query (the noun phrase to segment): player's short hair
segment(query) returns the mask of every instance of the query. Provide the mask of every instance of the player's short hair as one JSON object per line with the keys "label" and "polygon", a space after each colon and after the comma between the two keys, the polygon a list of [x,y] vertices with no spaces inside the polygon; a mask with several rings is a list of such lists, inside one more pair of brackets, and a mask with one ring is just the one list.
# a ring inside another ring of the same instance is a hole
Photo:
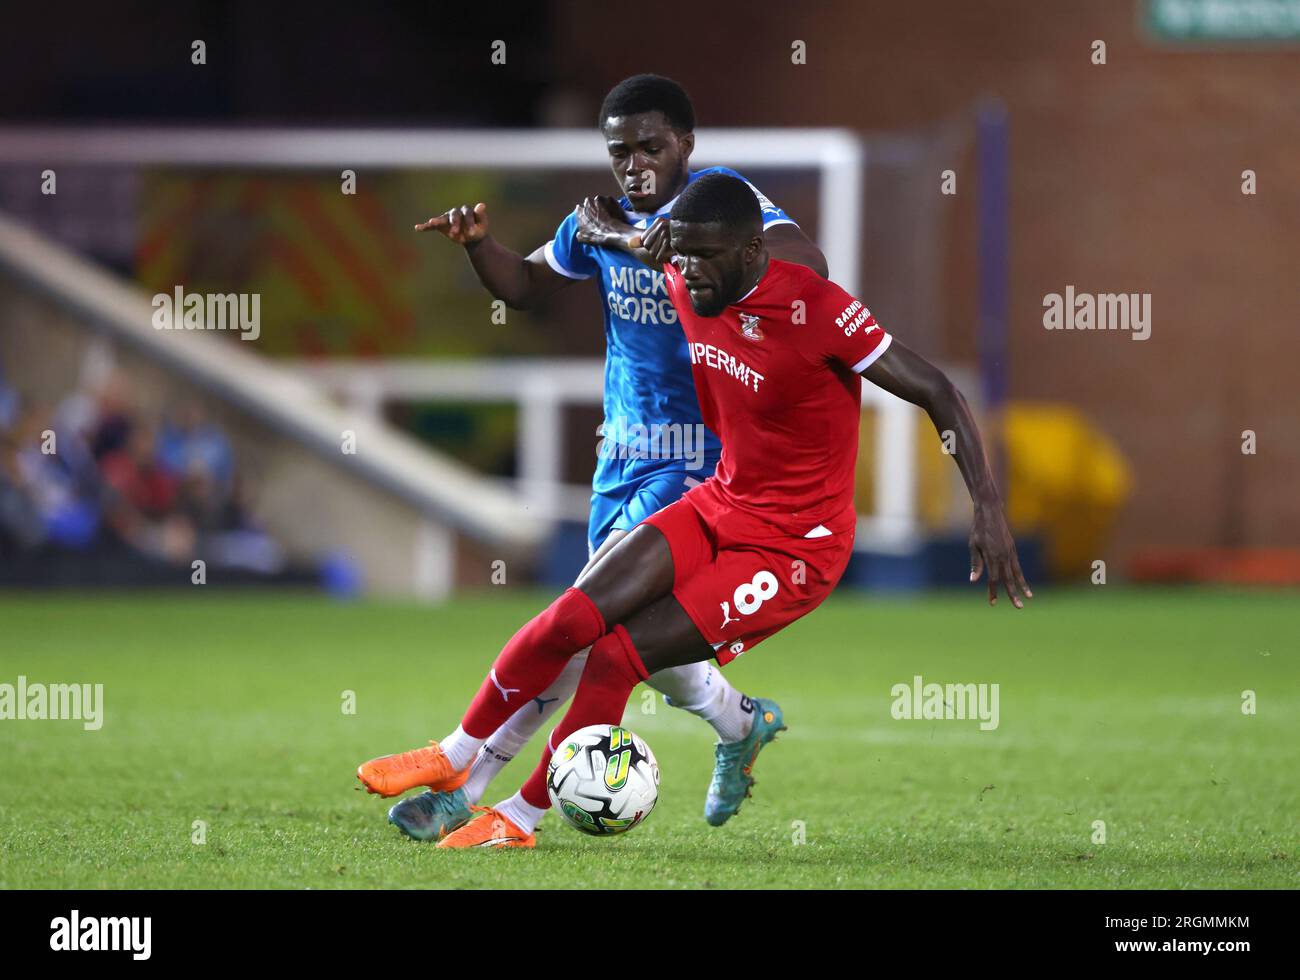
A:
{"label": "player's short hair", "polygon": [[671,79],[656,74],[638,74],[625,79],[608,92],[601,106],[598,126],[603,126],[607,118],[625,116],[654,111],[660,111],[673,128],[682,133],[691,133],[695,126],[695,114],[690,98],[681,85]]}
{"label": "player's short hair", "polygon": [[671,220],[695,223],[717,223],[738,236],[746,236],[759,232],[762,227],[762,215],[757,197],[752,187],[742,179],[726,174],[715,173],[704,175],[691,182],[676,200],[671,212]]}

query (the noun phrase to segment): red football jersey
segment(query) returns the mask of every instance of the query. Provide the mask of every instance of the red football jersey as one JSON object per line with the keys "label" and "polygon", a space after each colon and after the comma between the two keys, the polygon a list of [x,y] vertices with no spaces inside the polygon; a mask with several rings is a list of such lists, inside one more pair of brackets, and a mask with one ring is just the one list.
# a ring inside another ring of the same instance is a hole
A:
{"label": "red football jersey", "polygon": [[666,265],[667,290],[686,335],[703,420],[722,440],[722,455],[714,478],[719,491],[732,505],[757,514],[794,533],[803,534],[821,525],[838,534],[854,526],[853,485],[861,410],[861,372],[887,349],[890,339],[861,302],[804,266],[773,259],[757,287],[714,319],[695,315],[681,273],[674,265]]}

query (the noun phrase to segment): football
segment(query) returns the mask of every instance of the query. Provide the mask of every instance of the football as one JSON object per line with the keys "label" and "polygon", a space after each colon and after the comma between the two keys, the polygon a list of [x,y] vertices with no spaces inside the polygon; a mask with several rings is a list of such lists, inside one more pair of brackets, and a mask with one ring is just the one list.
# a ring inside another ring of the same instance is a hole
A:
{"label": "football", "polygon": [[585,727],[571,734],[553,754],[547,771],[547,789],[554,807],[572,827],[587,834],[603,836],[624,833],[641,823],[653,809],[658,799],[659,768],[654,755],[643,739],[626,729],[605,724]]}

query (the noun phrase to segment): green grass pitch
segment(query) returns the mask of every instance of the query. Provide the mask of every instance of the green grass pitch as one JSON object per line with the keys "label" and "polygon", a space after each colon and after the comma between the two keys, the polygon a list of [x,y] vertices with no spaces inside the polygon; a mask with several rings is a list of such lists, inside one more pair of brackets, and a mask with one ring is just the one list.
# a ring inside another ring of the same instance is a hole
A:
{"label": "green grass pitch", "polygon": [[[1300,882],[1300,670],[1296,595],[1221,591],[1153,591],[1113,585],[1078,592],[1043,589],[1026,612],[984,606],[978,590],[915,598],[835,596],[817,611],[727,668],[734,684],[782,702],[791,729],[761,756],[755,798],[724,828],[709,828],[700,814],[712,763],[712,733],[704,723],[636,690],[624,722],[651,743],[663,772],[660,805],[646,824],[620,839],[585,838],[548,814],[533,852],[447,852],[403,839],[384,819],[389,803],[359,791],[354,767],[367,757],[416,746],[451,729],[500,645],[548,597],[520,590],[469,596],[437,608],[381,603],[338,604],[312,596],[203,595],[0,596],[0,682],[103,683],[106,709],[103,730],[88,733],[75,721],[0,720],[0,887],[1069,887],[1296,887]],[[1000,726],[982,733],[977,722],[892,719],[890,688],[917,675],[936,683],[999,683]],[[488,803],[513,792],[538,755],[531,745],[490,790]],[[1244,691],[1255,691],[1257,713],[1242,713]],[[356,692],[356,714],[343,712],[344,691]],[[206,823],[206,843],[194,843],[195,820]]]}

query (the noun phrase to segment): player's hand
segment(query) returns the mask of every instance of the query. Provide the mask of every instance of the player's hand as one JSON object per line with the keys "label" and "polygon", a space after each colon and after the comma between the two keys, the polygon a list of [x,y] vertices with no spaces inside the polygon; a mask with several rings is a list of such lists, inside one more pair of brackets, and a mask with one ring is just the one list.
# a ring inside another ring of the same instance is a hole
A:
{"label": "player's hand", "polygon": [[579,242],[600,246],[628,247],[628,240],[634,231],[633,226],[625,220],[621,209],[613,198],[604,195],[586,198],[574,209],[578,219],[578,230],[575,236]]}
{"label": "player's hand", "polygon": [[975,583],[985,571],[988,577],[988,593],[990,605],[996,605],[999,583],[1004,587],[1014,607],[1020,610],[1024,605],[1022,598],[1032,598],[1032,592],[1028,586],[1021,570],[1013,539],[1000,505],[995,504],[990,506],[977,506],[969,541],[971,558],[970,582]]}
{"label": "player's hand", "polygon": [[463,246],[483,240],[488,232],[488,221],[486,204],[481,202],[472,207],[466,205],[455,208],[414,226],[416,232],[435,231],[440,232],[452,241]]}
{"label": "player's hand", "polygon": [[656,265],[661,265],[670,260],[674,253],[671,246],[670,237],[669,218],[661,216],[655,220],[647,230],[639,235],[632,238],[629,244],[634,248],[639,247],[647,251],[650,257]]}

